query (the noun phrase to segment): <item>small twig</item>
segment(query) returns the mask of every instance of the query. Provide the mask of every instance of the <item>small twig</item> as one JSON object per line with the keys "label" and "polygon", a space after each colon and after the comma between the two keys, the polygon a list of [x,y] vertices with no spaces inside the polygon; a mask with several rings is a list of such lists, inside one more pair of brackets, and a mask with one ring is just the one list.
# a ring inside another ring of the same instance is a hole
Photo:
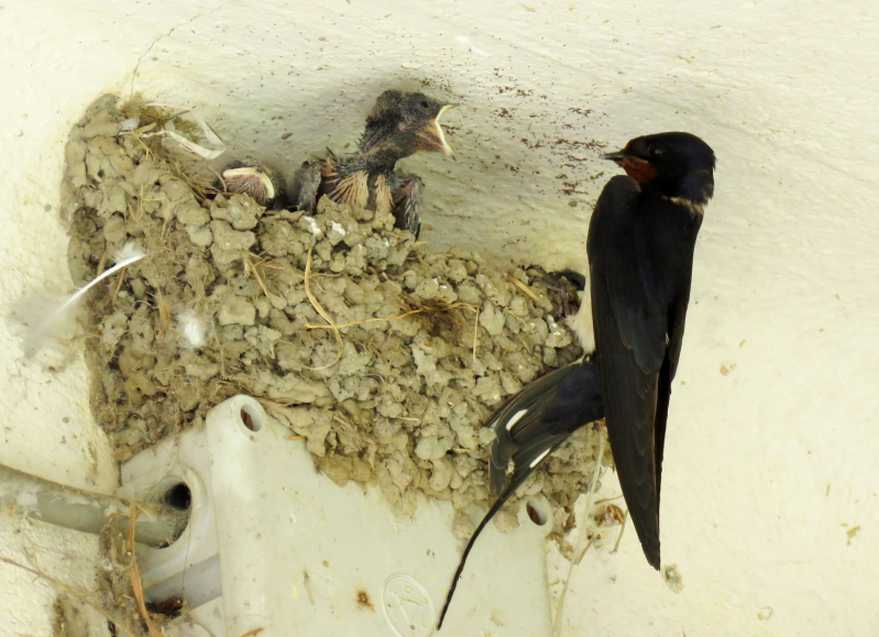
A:
{"label": "small twig", "polygon": [[221,382],[226,382],[225,380],[227,377],[225,361],[225,351],[222,339],[216,339],[218,347],[219,358],[220,374]]}
{"label": "small twig", "polygon": [[171,329],[172,323],[172,315],[170,302],[160,290],[155,295],[158,318],[159,334],[163,336]]}
{"label": "small twig", "polygon": [[618,550],[626,527],[626,523],[628,519],[628,509],[624,515],[619,534],[613,548],[609,553],[616,553]]}
{"label": "small twig", "polygon": [[257,264],[251,259],[251,255],[249,253],[245,253],[243,258],[245,273],[252,272],[257,283],[261,290],[267,298],[271,299],[271,296],[263,279],[258,270]]}
{"label": "small twig", "polygon": [[[179,160],[174,160],[170,166],[173,173],[189,185],[199,202],[205,202],[208,192],[215,190],[212,186],[203,182],[197,182],[193,176],[188,173]],[[215,177],[219,177],[215,170],[208,169]]]}
{"label": "small twig", "polygon": [[[446,305],[433,307],[419,307],[396,315],[370,318],[342,323],[335,323],[320,311],[324,308],[319,306],[310,294],[308,285],[306,283],[306,294],[317,312],[326,320],[328,324],[305,323],[305,329],[333,330],[338,335],[339,330],[384,321],[397,321],[423,314],[443,312],[463,308],[474,312],[473,340],[472,353],[473,365],[476,366],[478,343],[478,332],[480,312],[480,308],[468,303],[457,302]],[[306,267],[306,271],[310,277],[310,252]],[[321,369],[332,365],[327,365],[322,367],[310,368],[311,369]]]}
{"label": "small twig", "polygon": [[381,317],[374,317],[366,319],[337,324],[321,324],[305,323],[305,329],[335,329],[333,328],[343,329],[351,327],[360,326],[371,323],[385,321],[396,321],[427,312],[438,311],[431,308],[419,308],[396,315]]}
{"label": "small twig", "polygon": [[595,505],[596,506],[617,500],[623,498],[623,494],[619,494],[619,495],[611,497],[605,498],[599,499],[601,500],[596,500]]}
{"label": "small twig", "polygon": [[287,266],[278,264],[265,259],[261,259],[257,265],[263,268],[272,270],[281,271],[287,270],[288,268]]}
{"label": "small twig", "polygon": [[513,285],[519,289],[525,294],[533,300],[534,302],[539,303],[540,299],[537,295],[528,285],[521,281],[511,274],[510,273],[509,279]]}
{"label": "small twig", "polygon": [[421,307],[413,309],[397,315],[378,317],[373,317],[365,319],[343,323],[328,324],[323,324],[305,323],[305,329],[322,329],[326,330],[336,328],[342,329],[359,326],[375,322],[388,321],[397,321],[421,314],[442,312],[463,307],[467,309],[475,310],[474,306],[462,302],[458,302],[446,306],[438,307]]}
{"label": "small twig", "polygon": [[475,368],[477,361],[478,335],[478,330],[480,314],[481,311],[479,307],[475,307],[475,311],[474,326],[473,337],[472,360],[472,366]]}
{"label": "small twig", "polygon": [[[147,158],[152,159],[152,152],[148,145],[143,140],[142,135],[151,130],[156,126],[156,122],[151,122],[151,123],[137,129],[127,132],[122,133],[123,136],[131,136],[137,143],[141,145]],[[143,190],[143,186],[141,186],[141,191]]]}
{"label": "small twig", "polygon": [[118,295],[121,289],[122,285],[124,281],[127,268],[123,268],[119,273],[116,283],[114,287],[113,294],[114,297]]}
{"label": "small twig", "polygon": [[569,587],[570,582],[572,578],[572,573],[574,565],[580,563],[588,550],[593,545],[593,539],[590,538],[587,543],[579,553],[575,555],[569,564],[569,569],[560,598],[559,605],[553,623],[553,635],[556,637],[561,634],[561,622],[563,615],[564,604]]}
{"label": "small twig", "polygon": [[135,548],[135,524],[140,512],[136,506],[132,503],[129,513],[129,521],[127,541],[130,561],[129,574],[130,581],[139,612],[147,627],[150,637],[163,637],[161,632],[156,628],[146,607],[142,580],[136,557]]}
{"label": "small twig", "polygon": [[264,628],[260,627],[261,628],[257,628],[249,630],[241,635],[240,637],[254,637],[257,635],[261,634],[264,630]]}
{"label": "small twig", "polygon": [[332,329],[338,346],[338,357],[331,363],[310,369],[316,370],[325,369],[334,366],[342,360],[344,349],[341,333],[327,312],[319,302],[310,289],[310,282],[312,262],[312,252],[313,248],[309,247],[304,275],[304,290],[307,298],[315,310],[327,323],[330,329]]}
{"label": "small twig", "polygon": [[580,564],[586,553],[593,543],[593,539],[589,538],[582,550],[576,552],[577,547],[582,544],[587,532],[587,526],[586,522],[594,505],[593,498],[596,490],[601,469],[601,460],[604,454],[605,440],[604,436],[600,436],[598,452],[596,458],[595,466],[584,510],[584,521],[577,538],[574,557],[569,563],[568,571],[560,598],[558,608],[553,623],[553,636],[558,637],[561,633],[561,624],[566,596],[575,566]]}
{"label": "small twig", "polygon": [[332,418],[344,426],[348,427],[353,429],[353,427],[350,423],[337,413],[333,413],[333,417]]}

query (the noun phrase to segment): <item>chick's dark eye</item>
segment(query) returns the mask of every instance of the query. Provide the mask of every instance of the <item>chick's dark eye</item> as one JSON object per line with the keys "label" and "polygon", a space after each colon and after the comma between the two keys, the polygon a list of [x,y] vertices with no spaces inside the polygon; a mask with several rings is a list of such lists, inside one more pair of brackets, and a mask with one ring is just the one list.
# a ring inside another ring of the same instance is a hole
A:
{"label": "chick's dark eye", "polygon": [[429,105],[427,101],[426,100],[422,100],[420,103],[420,107],[425,110],[428,109]]}

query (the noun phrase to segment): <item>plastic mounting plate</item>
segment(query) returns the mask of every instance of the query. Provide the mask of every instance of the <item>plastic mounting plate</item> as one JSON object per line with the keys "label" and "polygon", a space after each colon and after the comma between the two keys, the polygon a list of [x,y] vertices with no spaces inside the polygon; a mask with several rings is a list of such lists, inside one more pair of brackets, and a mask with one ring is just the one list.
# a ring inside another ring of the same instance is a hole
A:
{"label": "plastic mounting plate", "polygon": [[[425,637],[435,633],[435,623],[463,544],[453,536],[451,505],[422,498],[414,520],[395,515],[379,491],[351,483],[341,488],[316,471],[302,441],[289,439],[289,430],[266,415],[259,403],[249,396],[236,396],[215,407],[208,415],[205,427],[188,431],[132,458],[123,468],[123,493],[133,496],[160,493],[183,480],[192,492],[192,519],[181,537],[167,549],[139,549],[145,588],[150,600],[181,595],[191,610],[180,622],[176,634],[238,637],[261,628],[260,636]],[[511,533],[500,533],[490,524],[473,550],[441,634],[460,636],[536,636],[550,633],[549,604],[546,583],[545,533],[549,527],[537,527],[520,511],[521,525]]]}

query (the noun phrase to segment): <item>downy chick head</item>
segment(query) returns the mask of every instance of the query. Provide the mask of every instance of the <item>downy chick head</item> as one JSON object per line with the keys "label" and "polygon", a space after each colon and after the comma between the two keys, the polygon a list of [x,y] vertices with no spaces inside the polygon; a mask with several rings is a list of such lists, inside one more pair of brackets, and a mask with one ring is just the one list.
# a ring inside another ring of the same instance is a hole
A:
{"label": "downy chick head", "polygon": [[420,92],[403,92],[395,90],[387,90],[379,96],[366,121],[366,127],[361,145],[362,149],[368,156],[395,161],[412,155],[419,151],[440,152],[447,157],[454,153],[447,141],[440,122],[441,115],[453,105],[436,100]]}

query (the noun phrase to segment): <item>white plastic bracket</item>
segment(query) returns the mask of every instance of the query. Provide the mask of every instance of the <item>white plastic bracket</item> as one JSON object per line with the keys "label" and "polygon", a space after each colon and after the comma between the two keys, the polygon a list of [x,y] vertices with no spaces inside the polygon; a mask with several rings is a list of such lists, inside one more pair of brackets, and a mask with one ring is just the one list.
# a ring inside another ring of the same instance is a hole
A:
{"label": "white plastic bracket", "polygon": [[[135,456],[122,467],[123,496],[146,497],[161,495],[183,482],[191,493],[191,520],[178,541],[163,549],[138,548],[146,597],[153,602],[180,596],[189,611],[165,630],[168,635],[230,637],[256,633],[263,637],[295,635],[344,637],[426,637],[432,633],[463,544],[453,536],[451,505],[422,498],[414,519],[400,519],[377,489],[350,484],[342,489],[317,471],[301,440],[291,439],[287,428],[270,418],[255,399],[240,394],[210,410],[204,427],[191,429]],[[472,553],[441,635],[535,636],[551,632],[546,582],[545,535],[549,527],[536,525],[521,511],[519,528],[504,535],[489,525]]]}

